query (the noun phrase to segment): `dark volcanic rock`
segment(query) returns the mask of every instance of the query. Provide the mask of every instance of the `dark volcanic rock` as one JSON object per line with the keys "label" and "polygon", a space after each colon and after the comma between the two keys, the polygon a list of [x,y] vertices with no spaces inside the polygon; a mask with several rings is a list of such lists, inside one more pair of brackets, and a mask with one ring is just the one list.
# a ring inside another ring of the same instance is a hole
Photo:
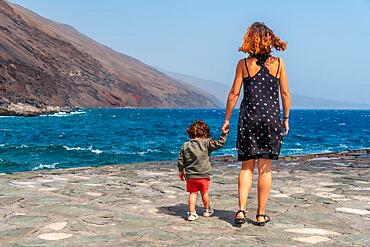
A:
{"label": "dark volcanic rock", "polygon": [[0,0],[0,97],[10,102],[29,104],[33,106],[44,105],[82,107],[206,107],[218,107],[212,96],[198,89],[181,84],[171,78],[143,63],[126,55],[116,52],[109,48],[97,43],[68,26],[57,23],[41,17],[30,11],[16,5],[10,5],[2,0]]}

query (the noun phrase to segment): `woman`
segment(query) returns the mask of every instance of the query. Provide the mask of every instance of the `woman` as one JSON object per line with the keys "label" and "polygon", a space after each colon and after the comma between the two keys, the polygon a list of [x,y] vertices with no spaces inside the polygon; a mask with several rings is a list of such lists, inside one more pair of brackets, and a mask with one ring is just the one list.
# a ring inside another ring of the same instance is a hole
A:
{"label": "woman", "polygon": [[[262,226],[270,220],[270,217],[266,215],[266,206],[271,186],[271,168],[272,160],[278,159],[283,135],[288,134],[289,126],[290,93],[284,64],[281,58],[278,58],[271,55],[272,48],[281,51],[287,49],[287,44],[274,34],[272,30],[262,23],[255,22],[248,29],[244,37],[244,41],[239,50],[249,54],[248,58],[241,59],[237,64],[234,82],[228,97],[225,119],[222,129],[226,132],[229,128],[229,121],[240,94],[242,83],[244,86],[244,97],[240,107],[237,135],[237,142],[238,160],[242,162],[238,183],[239,199],[239,209],[235,216],[236,223],[241,224],[246,222],[246,209],[248,194],[251,188],[254,166],[257,159],[258,173],[258,206],[255,224]],[[280,117],[279,90],[281,95],[284,115],[283,126],[285,130],[283,134]]]}

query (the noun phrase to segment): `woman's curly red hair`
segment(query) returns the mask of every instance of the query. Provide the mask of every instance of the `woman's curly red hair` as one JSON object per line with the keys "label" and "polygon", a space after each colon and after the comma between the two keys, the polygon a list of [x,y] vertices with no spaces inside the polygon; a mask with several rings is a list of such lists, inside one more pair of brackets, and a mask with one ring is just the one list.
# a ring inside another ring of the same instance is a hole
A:
{"label": "woman's curly red hair", "polygon": [[255,22],[248,28],[244,37],[242,46],[239,49],[239,51],[253,55],[260,55],[269,54],[273,48],[279,51],[284,51],[287,47],[287,43],[283,41],[277,36],[276,36],[272,30],[263,23],[259,22]]}
{"label": "woman's curly red hair", "polygon": [[189,136],[191,139],[198,138],[208,138],[210,135],[210,130],[208,125],[202,120],[197,120],[191,124],[189,128],[187,128],[187,132]]}

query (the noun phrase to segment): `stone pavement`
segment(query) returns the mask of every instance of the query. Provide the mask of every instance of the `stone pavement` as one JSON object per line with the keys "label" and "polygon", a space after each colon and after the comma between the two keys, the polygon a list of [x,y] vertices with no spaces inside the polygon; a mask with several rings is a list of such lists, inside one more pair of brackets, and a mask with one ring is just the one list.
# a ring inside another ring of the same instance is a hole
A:
{"label": "stone pavement", "polygon": [[[321,246],[370,246],[370,161],[369,150],[325,155],[288,158],[274,162],[273,173],[273,186],[268,206],[268,213],[273,220],[264,227],[258,227],[252,224],[234,225],[234,213],[237,208],[237,176],[240,163],[235,162],[233,157],[214,157],[214,164],[211,192],[212,205],[216,211],[214,217],[208,218],[201,217],[195,222],[186,221],[186,202],[187,196],[184,183],[177,179],[175,161],[170,161],[138,164],[28,172],[0,175],[0,246],[7,246],[156,246],[302,246],[306,245]],[[248,206],[248,218],[254,219],[256,207],[256,182],[255,180]],[[199,200],[198,214],[202,214],[202,208]]]}

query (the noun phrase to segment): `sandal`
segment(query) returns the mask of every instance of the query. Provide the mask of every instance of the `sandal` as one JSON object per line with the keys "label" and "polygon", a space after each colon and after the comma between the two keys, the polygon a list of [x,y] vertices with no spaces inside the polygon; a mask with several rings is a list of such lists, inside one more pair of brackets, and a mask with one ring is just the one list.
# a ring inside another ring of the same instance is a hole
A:
{"label": "sandal", "polygon": [[[270,217],[268,215],[262,214],[256,214],[256,218],[255,225],[259,226],[263,226],[268,222],[270,221]],[[264,221],[260,222],[257,221],[259,217],[263,217],[264,219]]]}
{"label": "sandal", "polygon": [[[246,221],[246,217],[245,219],[246,215],[246,211],[244,210],[238,210],[235,215],[235,223],[240,225],[245,223]],[[237,217],[239,213],[243,213],[244,217],[242,218],[237,218]]]}

